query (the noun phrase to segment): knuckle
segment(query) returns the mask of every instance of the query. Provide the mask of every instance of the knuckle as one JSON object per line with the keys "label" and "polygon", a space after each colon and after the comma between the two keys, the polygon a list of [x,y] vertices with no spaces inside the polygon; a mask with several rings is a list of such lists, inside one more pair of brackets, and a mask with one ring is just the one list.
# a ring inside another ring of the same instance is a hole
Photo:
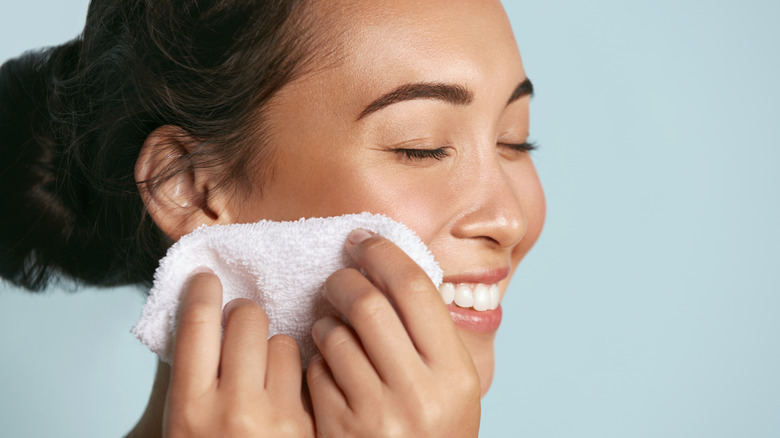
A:
{"label": "knuckle", "polygon": [[[408,425],[397,417],[383,416],[379,422],[382,438],[400,438],[409,436],[410,431]],[[422,432],[418,430],[417,432]]]}
{"label": "knuckle", "polygon": [[175,409],[171,408],[169,402],[168,413],[168,420],[166,427],[168,430],[168,436],[195,436],[196,432],[203,428],[201,424],[203,416],[199,410],[193,409],[186,404],[179,406]]}
{"label": "knuckle", "polygon": [[413,295],[429,293],[434,288],[432,282],[426,275],[419,272],[412,272],[404,274],[405,292]]}
{"label": "knuckle", "polygon": [[354,274],[359,272],[354,268],[343,268],[336,271],[329,276],[326,282],[326,284],[332,283],[337,284],[352,277]]}
{"label": "knuckle", "polygon": [[354,341],[354,338],[349,328],[344,325],[338,325],[327,332],[321,340],[322,348],[327,351],[333,354],[340,354],[339,352],[348,349],[350,343]]}
{"label": "knuckle", "polygon": [[243,411],[239,410],[228,415],[223,419],[224,423],[223,431],[229,432],[224,436],[250,436],[257,430],[258,426],[255,416]]}
{"label": "knuckle", "polygon": [[463,367],[463,372],[459,373],[459,374],[453,383],[455,389],[465,396],[470,396],[478,398],[480,397],[481,385],[480,379],[475,368],[472,364],[468,364],[472,366]]}
{"label": "knuckle", "polygon": [[450,393],[457,396],[457,399],[464,400],[479,400],[481,393],[481,384],[480,379],[476,371],[471,364],[467,365],[463,366],[451,371],[445,381]]}
{"label": "knuckle", "polygon": [[394,243],[387,239],[382,237],[377,236],[369,239],[364,243],[364,251],[367,256],[372,257],[377,256],[381,254],[386,254],[390,251],[393,251],[396,247]]}
{"label": "knuckle", "polygon": [[300,420],[289,415],[282,416],[278,416],[274,419],[273,424],[274,436],[281,437],[299,437],[303,435],[303,428],[302,423]]}
{"label": "knuckle", "polygon": [[358,315],[368,319],[381,318],[389,306],[387,298],[376,290],[373,286],[367,285],[361,287],[353,296],[346,313],[348,319],[352,320]]}
{"label": "knuckle", "polygon": [[180,317],[180,325],[185,326],[198,326],[213,323],[215,318],[215,312],[213,306],[209,303],[205,301],[195,301],[190,303],[184,310]]}
{"label": "knuckle", "polygon": [[429,431],[436,430],[437,425],[440,425],[445,420],[446,413],[443,407],[437,403],[431,403],[430,401],[417,406],[417,410],[418,414],[417,419],[419,423],[418,427],[422,430]]}
{"label": "knuckle", "polygon": [[307,382],[312,386],[317,382],[321,381],[323,377],[327,377],[327,369],[324,361],[319,354],[313,357],[309,364],[306,374]]}
{"label": "knuckle", "polygon": [[344,286],[352,283],[356,280],[365,280],[365,278],[357,269],[351,268],[345,268],[337,271],[332,274],[326,279],[325,286],[326,295],[330,295],[344,288]]}

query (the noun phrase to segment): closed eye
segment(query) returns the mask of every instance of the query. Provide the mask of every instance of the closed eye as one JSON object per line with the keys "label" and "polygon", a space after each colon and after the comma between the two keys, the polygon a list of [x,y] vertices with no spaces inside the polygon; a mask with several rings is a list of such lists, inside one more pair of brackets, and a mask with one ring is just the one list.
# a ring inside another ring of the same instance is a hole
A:
{"label": "closed eye", "polygon": [[531,142],[525,142],[517,144],[511,143],[499,143],[498,145],[505,148],[518,152],[528,152],[538,149],[538,144]]}
{"label": "closed eye", "polygon": [[441,160],[449,155],[447,148],[443,147],[435,149],[394,149],[393,152],[394,152],[402,157],[411,161],[422,161],[426,159],[430,159]]}

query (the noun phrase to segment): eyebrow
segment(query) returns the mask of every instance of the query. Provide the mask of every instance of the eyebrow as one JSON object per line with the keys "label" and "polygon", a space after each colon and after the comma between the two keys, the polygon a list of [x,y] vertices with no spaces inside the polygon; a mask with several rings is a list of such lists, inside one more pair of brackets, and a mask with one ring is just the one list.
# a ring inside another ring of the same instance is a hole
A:
{"label": "eyebrow", "polygon": [[506,104],[509,105],[523,97],[528,96],[533,96],[534,92],[534,87],[530,80],[527,78],[519,84],[514,91]]}
{"label": "eyebrow", "polygon": [[[462,85],[442,83],[410,83],[402,85],[378,98],[367,106],[361,113],[357,119],[358,121],[371,114],[393,104],[405,101],[423,99],[443,101],[458,106],[470,105],[474,100],[474,93]],[[529,79],[526,79],[516,87],[508,101],[507,106],[525,96],[533,95],[533,86]]]}

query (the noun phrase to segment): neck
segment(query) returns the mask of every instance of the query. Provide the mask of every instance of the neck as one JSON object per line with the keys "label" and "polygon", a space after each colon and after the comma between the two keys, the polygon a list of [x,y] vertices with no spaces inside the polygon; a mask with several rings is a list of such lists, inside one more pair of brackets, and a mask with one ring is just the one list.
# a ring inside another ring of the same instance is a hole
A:
{"label": "neck", "polygon": [[155,438],[162,437],[163,414],[170,375],[170,365],[158,360],[157,370],[155,380],[149,400],[146,409],[141,418],[133,429],[128,434],[125,438]]}

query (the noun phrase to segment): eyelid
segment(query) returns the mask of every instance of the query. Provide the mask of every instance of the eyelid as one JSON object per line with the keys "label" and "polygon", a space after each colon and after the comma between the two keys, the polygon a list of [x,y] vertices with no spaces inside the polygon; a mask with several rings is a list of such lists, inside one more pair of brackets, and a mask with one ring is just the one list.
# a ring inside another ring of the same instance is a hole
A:
{"label": "eyelid", "polygon": [[537,143],[527,141],[522,143],[517,143],[499,142],[498,145],[512,150],[518,152],[528,152],[536,150],[538,147]]}
{"label": "eyelid", "polygon": [[449,156],[450,154],[446,146],[433,149],[398,148],[392,150],[393,152],[410,161],[422,161],[426,159],[433,159],[439,161]]}

